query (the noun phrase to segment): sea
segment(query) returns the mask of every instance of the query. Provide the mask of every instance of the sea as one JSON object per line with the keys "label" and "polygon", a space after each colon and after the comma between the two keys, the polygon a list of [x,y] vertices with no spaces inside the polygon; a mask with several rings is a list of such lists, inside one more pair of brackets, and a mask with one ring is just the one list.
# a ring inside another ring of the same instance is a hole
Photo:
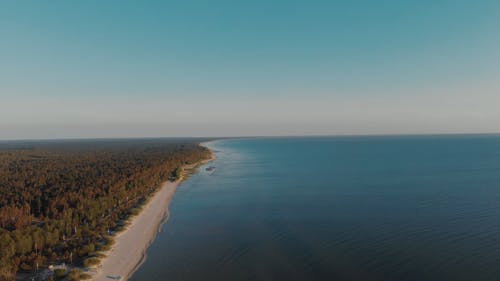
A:
{"label": "sea", "polygon": [[343,281],[475,281],[500,280],[500,135],[436,135],[432,136],[362,136],[223,139],[206,143],[217,155],[216,160],[203,166],[180,186],[170,206],[170,217],[147,252],[145,261],[131,277],[132,281],[217,281],[272,280],[294,281],[336,280]]}

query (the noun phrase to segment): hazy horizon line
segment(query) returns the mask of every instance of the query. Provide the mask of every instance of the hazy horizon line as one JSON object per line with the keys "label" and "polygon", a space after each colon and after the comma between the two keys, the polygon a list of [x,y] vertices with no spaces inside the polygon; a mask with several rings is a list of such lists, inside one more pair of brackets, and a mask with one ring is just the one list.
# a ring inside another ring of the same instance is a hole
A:
{"label": "hazy horizon line", "polygon": [[431,132],[427,133],[384,133],[346,134],[319,134],[287,135],[245,135],[237,136],[239,135],[227,136],[162,136],[122,137],[71,137],[49,138],[8,138],[4,139],[0,138],[0,142],[25,142],[48,141],[84,141],[101,140],[105,141],[122,140],[144,140],[167,139],[206,139],[210,141],[226,139],[241,139],[264,138],[311,138],[334,137],[384,137],[429,136],[489,136],[500,135],[500,132],[486,132],[482,133],[474,132],[449,133],[445,132],[440,132],[434,133]]}

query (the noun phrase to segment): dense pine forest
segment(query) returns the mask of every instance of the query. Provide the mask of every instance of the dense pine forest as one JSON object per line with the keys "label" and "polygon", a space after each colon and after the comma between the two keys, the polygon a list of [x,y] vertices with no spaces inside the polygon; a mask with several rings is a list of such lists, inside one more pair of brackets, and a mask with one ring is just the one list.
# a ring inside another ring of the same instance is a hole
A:
{"label": "dense pine forest", "polygon": [[141,205],[164,181],[172,180],[176,177],[181,166],[208,158],[211,153],[195,140],[167,139],[147,140],[111,140],[20,142],[0,142],[0,280],[13,280],[17,271],[31,271],[53,264],[63,263],[87,266],[95,262],[99,256],[99,252],[108,249],[112,243],[112,234],[120,229],[131,214],[137,213]]}

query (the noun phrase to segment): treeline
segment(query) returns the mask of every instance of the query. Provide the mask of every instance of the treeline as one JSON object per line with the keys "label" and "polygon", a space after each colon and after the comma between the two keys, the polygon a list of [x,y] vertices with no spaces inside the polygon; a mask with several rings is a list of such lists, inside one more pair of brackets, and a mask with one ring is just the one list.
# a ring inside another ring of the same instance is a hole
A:
{"label": "treeline", "polygon": [[54,263],[81,264],[92,263],[102,250],[107,250],[112,242],[110,233],[119,230],[123,223],[164,181],[177,177],[180,167],[185,164],[194,163],[209,157],[209,151],[192,140],[138,140],[136,141],[104,141],[29,143],[0,145],[0,280],[13,280],[18,270],[30,271],[38,267],[42,268]]}

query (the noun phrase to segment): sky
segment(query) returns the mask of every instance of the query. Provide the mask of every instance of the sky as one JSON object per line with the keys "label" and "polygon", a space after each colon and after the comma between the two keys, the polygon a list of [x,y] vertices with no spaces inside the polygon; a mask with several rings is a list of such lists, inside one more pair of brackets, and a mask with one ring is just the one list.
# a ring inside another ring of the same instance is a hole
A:
{"label": "sky", "polygon": [[207,136],[394,134],[476,133],[500,133],[500,1],[431,0],[409,1],[400,0],[300,1],[263,0],[243,1],[232,0],[180,1],[13,1],[0,1],[0,139]]}

